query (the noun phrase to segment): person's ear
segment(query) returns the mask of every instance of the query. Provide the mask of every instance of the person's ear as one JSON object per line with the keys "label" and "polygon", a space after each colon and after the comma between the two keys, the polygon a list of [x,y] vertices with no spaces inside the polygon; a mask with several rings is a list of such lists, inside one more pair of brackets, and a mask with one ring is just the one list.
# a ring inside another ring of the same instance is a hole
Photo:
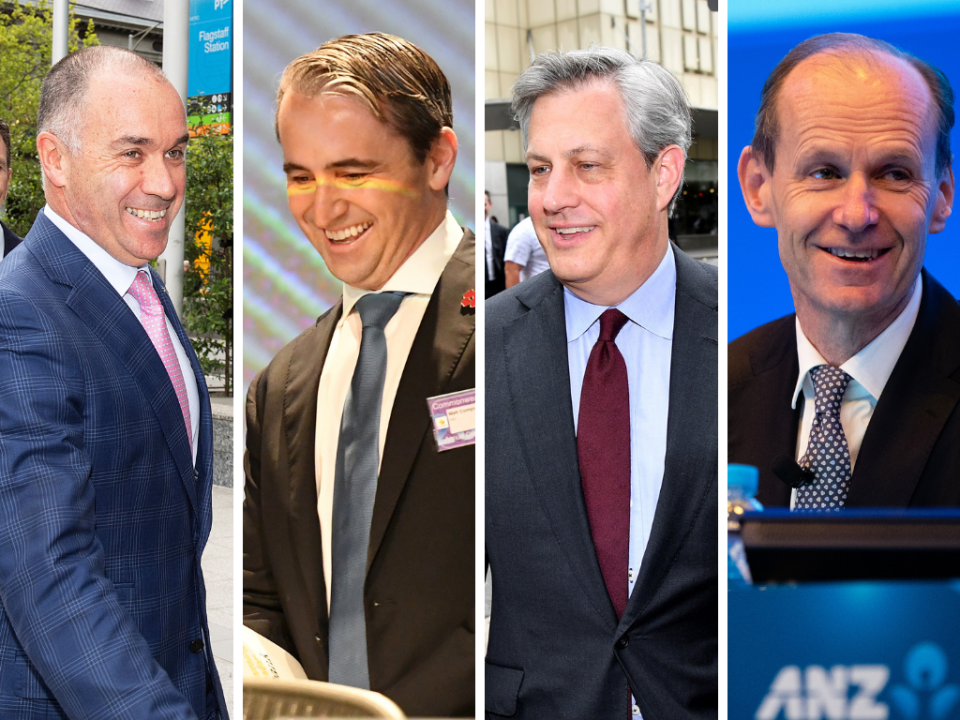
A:
{"label": "person's ear", "polygon": [[743,148],[738,164],[738,175],[743,197],[749,212],[756,225],[763,227],[775,227],[771,198],[771,192],[772,174],[767,167],[762,156],[750,146]]}
{"label": "person's ear", "polygon": [[0,196],[0,205],[2,205],[6,198],[8,191],[9,193],[10,182],[12,178],[12,168],[7,168],[6,172],[8,176],[4,191]]}
{"label": "person's ear", "polygon": [[673,144],[663,149],[658,158],[656,166],[657,174],[657,206],[659,211],[666,210],[673,200],[682,179],[685,162],[684,150]]}
{"label": "person's ear", "polygon": [[954,177],[951,167],[948,166],[941,176],[939,185],[936,189],[937,195],[932,213],[929,233],[940,233],[945,227],[947,218],[951,216],[955,190]]}
{"label": "person's ear", "polygon": [[458,147],[457,137],[452,129],[445,126],[433,143],[426,159],[429,187],[434,190],[442,190],[447,187],[455,165]]}
{"label": "person's ear", "polygon": [[52,133],[45,131],[37,135],[37,147],[39,158],[45,178],[54,186],[60,188],[65,187],[67,174],[69,167],[70,157],[62,140]]}

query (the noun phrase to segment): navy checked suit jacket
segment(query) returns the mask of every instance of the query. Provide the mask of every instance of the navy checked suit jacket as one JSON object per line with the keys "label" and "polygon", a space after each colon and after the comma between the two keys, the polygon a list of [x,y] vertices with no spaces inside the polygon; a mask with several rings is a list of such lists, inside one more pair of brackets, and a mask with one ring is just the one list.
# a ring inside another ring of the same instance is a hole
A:
{"label": "navy checked suit jacket", "polygon": [[212,421],[203,373],[157,274],[152,280],[191,362],[199,385],[201,412],[196,470],[178,402],[165,368],[135,315],[92,263],[40,212],[20,251],[0,265],[0,718],[37,718],[226,718],[226,709],[209,642],[200,557],[211,527]]}

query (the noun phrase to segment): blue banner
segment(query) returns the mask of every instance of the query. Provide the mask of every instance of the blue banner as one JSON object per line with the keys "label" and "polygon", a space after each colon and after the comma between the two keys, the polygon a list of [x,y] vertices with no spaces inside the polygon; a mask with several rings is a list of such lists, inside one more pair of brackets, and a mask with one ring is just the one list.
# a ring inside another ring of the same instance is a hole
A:
{"label": "blue banner", "polygon": [[190,28],[188,97],[205,96],[232,92],[233,20],[232,14],[233,4],[232,0],[190,0]]}
{"label": "blue banner", "polygon": [[960,717],[960,581],[945,582],[813,583],[797,586],[731,587],[729,594],[729,719],[784,720],[941,720]]}

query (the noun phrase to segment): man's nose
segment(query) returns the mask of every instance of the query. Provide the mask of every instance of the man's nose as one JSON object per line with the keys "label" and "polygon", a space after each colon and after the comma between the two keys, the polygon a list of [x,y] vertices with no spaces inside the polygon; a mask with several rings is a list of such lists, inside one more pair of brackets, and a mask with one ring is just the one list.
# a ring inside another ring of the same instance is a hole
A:
{"label": "man's nose", "polygon": [[336,221],[345,214],[348,207],[348,203],[344,196],[345,191],[337,186],[332,180],[317,179],[316,188],[312,202],[312,207],[315,225],[322,228],[329,228],[335,225]]}
{"label": "man's nose", "polygon": [[141,184],[141,190],[146,194],[158,197],[166,201],[171,201],[177,196],[178,186],[182,188],[185,183],[185,166],[181,164],[170,164],[165,156],[151,158],[145,163],[143,180]]}
{"label": "man's nose", "polygon": [[547,178],[542,200],[544,210],[548,213],[558,213],[567,208],[576,207],[580,202],[578,184],[573,173],[563,168],[553,168]]}
{"label": "man's nose", "polygon": [[859,174],[853,174],[846,182],[841,190],[842,194],[838,204],[834,211],[834,222],[851,232],[858,233],[877,223],[879,219],[879,212],[876,206],[875,190],[871,186],[865,177]]}

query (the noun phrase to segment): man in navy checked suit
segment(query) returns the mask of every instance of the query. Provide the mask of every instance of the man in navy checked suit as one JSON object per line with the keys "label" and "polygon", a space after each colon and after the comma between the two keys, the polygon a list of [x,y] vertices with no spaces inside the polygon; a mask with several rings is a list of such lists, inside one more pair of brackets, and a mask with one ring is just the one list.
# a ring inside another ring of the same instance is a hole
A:
{"label": "man in navy checked suit", "polygon": [[[0,264],[0,708],[1,718],[227,718],[227,712],[210,647],[200,558],[211,527],[212,429],[209,401],[200,366],[160,280],[147,263],[162,252],[186,188],[184,153],[188,138],[183,103],[156,66],[122,49],[97,46],[66,57],[49,72],[41,92],[37,142],[47,202],[18,252]],[[155,345],[139,318],[153,307],[127,293],[139,272],[158,297],[165,315],[166,343]],[[175,350],[178,373],[160,359],[159,348]],[[183,376],[183,408],[170,378]]]}

